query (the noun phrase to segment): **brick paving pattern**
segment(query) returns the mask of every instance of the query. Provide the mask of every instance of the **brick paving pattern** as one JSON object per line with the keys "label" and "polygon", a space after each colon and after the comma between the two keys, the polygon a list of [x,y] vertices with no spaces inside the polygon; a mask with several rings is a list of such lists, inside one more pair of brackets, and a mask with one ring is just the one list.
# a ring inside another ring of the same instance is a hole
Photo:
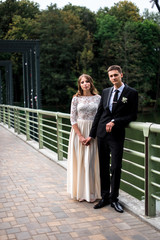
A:
{"label": "brick paving pattern", "polygon": [[7,130],[0,126],[0,211],[0,240],[6,240],[10,239],[15,240],[74,240],[136,240],[160,240],[160,232],[130,213],[125,211],[122,215],[109,206],[97,210],[93,209],[93,203],[72,201],[66,192],[66,170],[40,153]]}

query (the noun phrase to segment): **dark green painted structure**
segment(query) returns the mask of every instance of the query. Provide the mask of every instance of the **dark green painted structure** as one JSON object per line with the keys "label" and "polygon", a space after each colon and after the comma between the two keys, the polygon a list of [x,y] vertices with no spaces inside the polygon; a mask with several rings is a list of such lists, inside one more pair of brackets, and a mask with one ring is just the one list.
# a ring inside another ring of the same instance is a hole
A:
{"label": "dark green painted structure", "polygon": [[[24,103],[24,107],[39,109],[41,108],[40,82],[40,59],[39,40],[0,40],[0,52],[8,52],[12,53],[16,52],[18,53],[22,53],[23,78],[23,87]],[[8,63],[11,61],[1,61],[1,66],[5,66],[8,76],[6,74],[6,100],[7,104],[12,105],[13,103],[13,90],[12,71],[12,67],[11,63]]]}

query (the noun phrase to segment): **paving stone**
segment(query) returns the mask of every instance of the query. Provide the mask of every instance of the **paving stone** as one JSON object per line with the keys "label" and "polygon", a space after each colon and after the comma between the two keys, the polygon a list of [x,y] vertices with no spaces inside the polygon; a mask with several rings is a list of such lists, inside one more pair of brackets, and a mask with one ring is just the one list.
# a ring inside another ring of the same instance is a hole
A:
{"label": "paving stone", "polygon": [[106,239],[103,235],[99,234],[98,235],[90,236],[89,239],[94,240],[106,240]]}
{"label": "paving stone", "polygon": [[71,235],[67,233],[64,233],[60,234],[55,234],[57,240],[72,240],[74,239],[70,236]]}
{"label": "paving stone", "polygon": [[64,233],[67,232],[72,232],[73,230],[71,226],[65,225],[61,225],[59,226],[58,227],[59,231]]}
{"label": "paving stone", "polygon": [[44,227],[46,228],[42,228],[35,230],[38,231],[36,232],[40,234],[43,233],[47,233],[51,232],[51,229],[48,227]]}
{"label": "paving stone", "polygon": [[53,235],[49,235],[48,238],[50,240],[57,240],[56,236],[52,234]]}
{"label": "paving stone", "polygon": [[7,216],[6,212],[0,212],[0,217],[1,219]]}
{"label": "paving stone", "polygon": [[3,240],[8,240],[8,236],[4,235],[2,235],[1,237],[0,235],[0,239]]}
{"label": "paving stone", "polygon": [[41,235],[33,236],[33,238],[31,239],[38,240],[48,240],[49,239],[46,235],[42,234]]}
{"label": "paving stone", "polygon": [[6,223],[8,222],[4,223],[2,222],[0,225],[0,230],[2,230],[7,229],[11,227],[10,223]]}
{"label": "paving stone", "polygon": [[30,221],[31,220],[27,217],[19,217],[21,218],[17,218],[17,223],[20,224],[29,223]]}
{"label": "paving stone", "polygon": [[121,230],[127,230],[132,228],[126,223],[123,222],[121,223],[116,224],[116,227]]}
{"label": "paving stone", "polygon": [[22,217],[26,217],[28,215],[24,212],[26,211],[13,211],[13,215],[17,218]]}
{"label": "paving stone", "polygon": [[6,231],[4,230],[0,230],[0,236],[6,235]]}
{"label": "paving stone", "polygon": [[8,237],[8,239],[12,239],[12,240],[16,238],[15,234],[9,234]]}
{"label": "paving stone", "polygon": [[148,239],[143,236],[137,234],[137,235],[132,236],[132,239],[135,240],[144,240]]}
{"label": "paving stone", "polygon": [[16,236],[17,240],[28,240],[30,238],[30,234],[27,232],[19,232],[21,233],[16,233]]}

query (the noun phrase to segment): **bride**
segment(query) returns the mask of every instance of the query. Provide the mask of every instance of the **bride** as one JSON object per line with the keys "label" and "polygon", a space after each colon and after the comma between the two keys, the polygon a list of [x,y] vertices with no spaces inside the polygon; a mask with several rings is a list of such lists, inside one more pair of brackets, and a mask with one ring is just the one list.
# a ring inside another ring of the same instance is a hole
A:
{"label": "bride", "polygon": [[101,198],[100,189],[99,161],[98,154],[97,139],[92,139],[89,146],[86,146],[85,143],[86,139],[89,135],[93,120],[98,108],[99,103],[101,98],[98,94],[96,89],[93,83],[93,79],[88,74],[82,74],[78,80],[78,89],[77,93],[73,96],[71,104],[71,108],[70,117],[72,127],[70,135],[68,151],[68,157],[67,180],[67,192],[70,194],[71,198],[80,201],[94,202],[97,199]]}

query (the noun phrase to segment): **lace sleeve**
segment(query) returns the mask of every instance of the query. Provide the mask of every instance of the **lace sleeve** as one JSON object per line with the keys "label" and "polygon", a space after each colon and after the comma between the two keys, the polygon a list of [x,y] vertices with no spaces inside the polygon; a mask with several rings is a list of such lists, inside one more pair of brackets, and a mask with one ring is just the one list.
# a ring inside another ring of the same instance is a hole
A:
{"label": "lace sleeve", "polygon": [[77,123],[77,97],[73,97],[72,99],[71,106],[70,117],[71,125],[73,125]]}

